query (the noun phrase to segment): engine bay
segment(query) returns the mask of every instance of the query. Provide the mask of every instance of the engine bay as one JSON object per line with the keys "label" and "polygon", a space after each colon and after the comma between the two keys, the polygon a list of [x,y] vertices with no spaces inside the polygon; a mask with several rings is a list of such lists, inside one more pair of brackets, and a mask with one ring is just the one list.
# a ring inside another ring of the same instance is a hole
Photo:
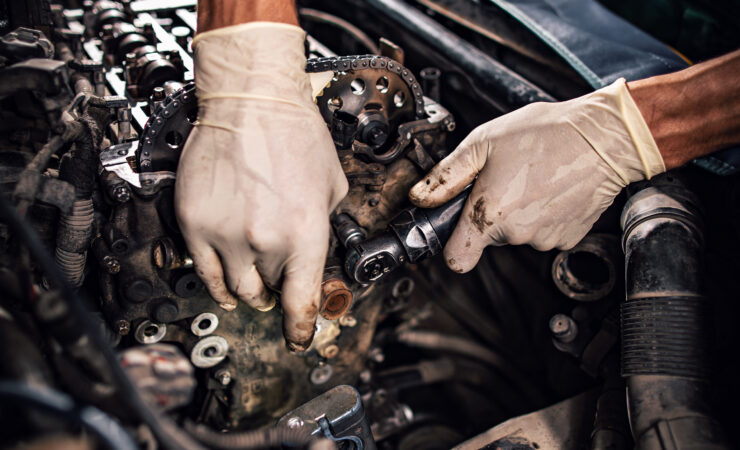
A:
{"label": "engine bay", "polygon": [[[705,429],[718,434],[735,419],[734,352],[739,232],[738,175],[719,177],[693,166],[643,185],[629,187],[575,249],[542,253],[524,245],[489,248],[474,271],[463,275],[448,270],[439,253],[465,198],[436,211],[412,208],[407,191],[479,124],[531,102],[565,100],[591,91],[588,85],[552,51],[508,18],[475,1],[299,1],[299,19],[307,32],[306,51],[315,100],[333,140],[350,190],[331,216],[332,233],[323,276],[320,315],[311,347],[295,354],[285,348],[280,305],[265,313],[242,304],[227,313],[214,302],[196,273],[175,217],[173,197],[179,155],[199,117],[191,46],[196,26],[195,0],[98,1],[28,2],[35,24],[3,31],[0,41],[0,166],[3,206],[0,228],[0,330],[3,355],[0,440],[10,448],[99,448],[323,448],[305,436],[323,436],[338,448],[435,449],[633,448],[632,433],[624,385],[646,375],[644,355],[655,351],[685,359],[686,377],[700,379],[707,404],[697,408],[718,419]],[[619,311],[625,296],[639,291],[652,271],[708,301],[671,300],[695,314],[645,319],[655,310],[641,304]],[[669,333],[677,322],[690,350],[646,344],[623,345],[650,327]],[[656,217],[678,223],[678,239],[646,242],[639,228]],[[679,199],[680,207],[656,213],[645,209],[651,193]],[[680,263],[656,270],[660,261],[677,259]]]}

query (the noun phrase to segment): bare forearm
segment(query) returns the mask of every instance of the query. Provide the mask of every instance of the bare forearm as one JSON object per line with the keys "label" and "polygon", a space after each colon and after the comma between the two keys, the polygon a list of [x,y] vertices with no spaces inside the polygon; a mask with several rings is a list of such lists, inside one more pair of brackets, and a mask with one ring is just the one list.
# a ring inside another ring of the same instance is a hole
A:
{"label": "bare forearm", "polygon": [[232,25],[256,21],[262,21],[286,23],[294,25],[298,25],[295,0],[198,0],[198,32],[203,32]]}
{"label": "bare forearm", "polygon": [[682,71],[628,83],[631,94],[649,127],[668,169],[678,167],[696,158],[735,144],[740,144],[740,59],[740,50],[727,55],[702,63]]}

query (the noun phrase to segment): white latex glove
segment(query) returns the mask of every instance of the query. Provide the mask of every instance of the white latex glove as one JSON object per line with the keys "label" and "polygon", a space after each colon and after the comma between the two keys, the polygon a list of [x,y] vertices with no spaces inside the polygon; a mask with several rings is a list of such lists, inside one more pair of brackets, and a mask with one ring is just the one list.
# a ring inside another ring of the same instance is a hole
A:
{"label": "white latex glove", "polygon": [[281,288],[284,333],[289,349],[303,351],[312,341],[320,300],[320,287],[330,234],[329,215],[346,193],[348,186],[326,125],[313,101],[309,78],[305,72],[304,33],[300,28],[284,24],[256,22],[201,33],[194,38],[195,81],[199,105],[199,119],[183,150],[178,168],[175,203],[178,220],[197,271],[213,298],[226,310],[234,309],[239,299],[260,310],[269,310],[275,304],[262,283]]}
{"label": "white latex glove", "polygon": [[624,186],[666,171],[664,163],[648,127],[628,91],[623,78],[611,85],[579,98],[559,103],[535,103],[479,126],[457,148],[411,190],[410,200],[421,207],[435,207],[451,199],[478,176],[459,221],[444,251],[448,266],[458,272],[465,273],[475,266],[484,248],[489,245],[528,244],[539,250],[572,248],[581,240]]}

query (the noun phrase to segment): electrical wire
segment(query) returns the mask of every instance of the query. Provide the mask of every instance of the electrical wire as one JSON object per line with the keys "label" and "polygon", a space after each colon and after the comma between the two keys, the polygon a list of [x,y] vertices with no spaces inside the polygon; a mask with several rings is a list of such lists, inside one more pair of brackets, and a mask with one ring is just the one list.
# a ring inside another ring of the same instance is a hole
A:
{"label": "electrical wire", "polygon": [[51,284],[58,289],[70,308],[70,316],[78,321],[78,325],[88,336],[102,358],[109,367],[122,401],[127,402],[130,409],[145,424],[149,427],[156,438],[165,448],[176,449],[202,449],[202,447],[167,418],[161,415],[144,402],[138,391],[121,367],[115,354],[102,337],[99,330],[90,319],[82,301],[71,288],[51,256],[43,246],[38,235],[30,224],[26,223],[4,197],[0,195],[0,217],[8,226],[12,234],[26,245],[33,259],[37,262]]}
{"label": "electrical wire", "polygon": [[138,446],[134,440],[116,420],[102,411],[92,406],[77,406],[72,398],[60,392],[47,387],[30,385],[25,383],[18,382],[0,381],[0,399],[16,401],[19,408],[31,408],[43,410],[69,422],[79,423],[85,427],[109,448],[117,450],[136,450]]}

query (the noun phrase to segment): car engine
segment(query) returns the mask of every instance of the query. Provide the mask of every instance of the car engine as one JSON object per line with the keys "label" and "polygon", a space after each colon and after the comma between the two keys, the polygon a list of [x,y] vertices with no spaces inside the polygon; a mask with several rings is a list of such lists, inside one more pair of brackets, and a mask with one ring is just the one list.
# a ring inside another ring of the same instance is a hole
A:
{"label": "car engine", "polygon": [[[734,380],[738,251],[740,179],[689,167],[627,189],[575,249],[542,253],[523,246],[489,248],[474,271],[461,276],[448,270],[439,255],[465,200],[465,194],[437,210],[414,209],[406,197],[409,189],[477,125],[531,102],[565,100],[589,92],[590,88],[559,56],[490,4],[455,0],[299,1],[299,19],[306,32],[307,70],[318,92],[315,101],[329,129],[351,189],[331,217],[333,231],[323,277],[320,313],[312,346],[299,354],[285,349],[280,306],[263,313],[243,304],[228,313],[216,305],[196,273],[174,216],[173,195],[179,155],[198,117],[191,45],[196,26],[196,0],[50,1],[5,8],[9,20],[0,24],[0,175],[2,210],[0,217],[0,356],[0,440],[12,448],[283,448],[412,449],[473,448],[514,449],[730,448],[738,440],[728,433],[738,395]],[[649,447],[669,435],[682,446]]]}

